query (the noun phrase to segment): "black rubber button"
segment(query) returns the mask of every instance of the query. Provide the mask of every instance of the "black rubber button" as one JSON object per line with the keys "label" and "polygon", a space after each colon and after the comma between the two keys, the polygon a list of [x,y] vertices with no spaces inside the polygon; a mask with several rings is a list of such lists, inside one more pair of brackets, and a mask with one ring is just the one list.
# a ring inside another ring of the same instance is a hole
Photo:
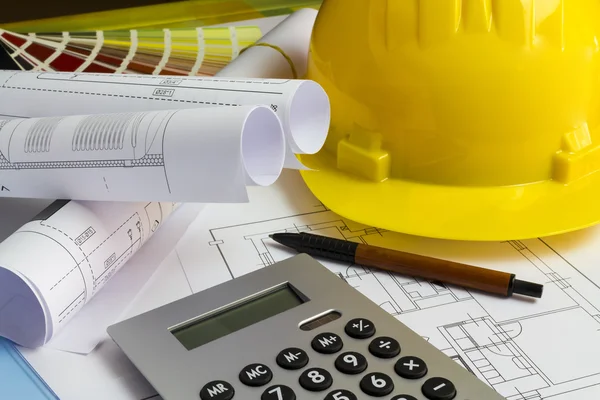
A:
{"label": "black rubber button", "polygon": [[216,380],[208,383],[201,389],[200,394],[200,400],[230,400],[234,397],[235,391],[232,385],[225,381],[220,380]]}
{"label": "black rubber button", "polygon": [[336,359],[334,364],[337,370],[345,374],[350,374],[352,375],[362,373],[368,367],[368,363],[366,358],[362,354],[355,352],[346,352],[339,355]]}
{"label": "black rubber button", "polygon": [[299,380],[300,385],[305,389],[313,392],[326,390],[333,384],[333,379],[331,375],[327,370],[320,368],[315,367],[307,369],[300,375]]}
{"label": "black rubber button", "polygon": [[393,400],[417,400],[416,398],[410,395],[397,395],[390,399]]}
{"label": "black rubber button", "polygon": [[428,370],[426,363],[421,359],[417,357],[411,356],[407,356],[399,359],[396,363],[394,367],[396,373],[400,376],[407,379],[417,379],[421,378],[427,374]]}
{"label": "black rubber button", "polygon": [[263,364],[250,364],[242,369],[239,374],[239,378],[242,383],[248,386],[255,387],[264,386],[272,380],[273,374],[270,368]]}
{"label": "black rubber button", "polygon": [[394,339],[386,336],[382,336],[372,340],[369,346],[369,350],[371,354],[379,358],[392,358],[396,356],[400,353],[400,344]]}
{"label": "black rubber button", "polygon": [[274,385],[267,388],[263,393],[260,400],[296,400],[296,395],[294,391],[290,387],[283,385]]}
{"label": "black rubber button", "polygon": [[375,325],[369,320],[360,318],[356,318],[351,320],[346,324],[345,329],[346,334],[353,338],[360,339],[365,339],[371,337],[375,334],[376,330]]}
{"label": "black rubber button", "polygon": [[454,399],[457,393],[454,384],[447,379],[439,377],[434,377],[427,380],[422,386],[422,393],[430,400],[450,400]]}
{"label": "black rubber button", "polygon": [[374,372],[366,375],[361,379],[360,383],[360,387],[363,392],[371,396],[377,397],[381,397],[386,396],[392,392],[394,388],[394,384],[391,378],[387,375],[383,373]]}
{"label": "black rubber button", "polygon": [[307,365],[309,361],[309,357],[307,353],[303,350],[298,348],[288,348],[283,350],[277,355],[276,360],[277,364],[282,368],[289,370],[295,370],[300,369]]}
{"label": "black rubber button", "polygon": [[318,335],[312,340],[311,345],[314,350],[320,353],[325,354],[332,354],[337,352],[341,350],[343,346],[343,342],[340,336],[336,334],[330,332],[326,332]]}
{"label": "black rubber button", "polygon": [[335,390],[328,393],[324,400],[358,400],[357,396],[349,390],[342,389],[340,390]]}

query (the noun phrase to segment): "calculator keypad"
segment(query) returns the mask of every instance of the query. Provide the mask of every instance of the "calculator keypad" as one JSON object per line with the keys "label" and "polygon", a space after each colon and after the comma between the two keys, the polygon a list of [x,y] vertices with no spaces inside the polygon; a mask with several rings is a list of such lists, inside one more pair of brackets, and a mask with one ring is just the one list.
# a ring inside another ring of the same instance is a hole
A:
{"label": "calculator keypad", "polygon": [[[358,351],[341,351],[344,347],[344,339],[335,333],[325,332],[315,335],[310,342],[310,347],[317,353],[331,357],[332,365],[337,372],[346,375],[357,375],[359,394],[345,388],[335,388],[335,379],[329,369],[318,367],[306,367],[311,360],[307,351],[297,347],[291,347],[281,350],[275,357],[276,364],[281,368],[289,371],[302,370],[298,375],[298,383],[301,388],[310,392],[327,392],[323,396],[324,400],[357,400],[364,395],[372,397],[384,397],[392,394],[397,387],[401,389],[402,385],[396,386],[394,382],[397,378],[415,380],[423,378],[429,373],[426,362],[418,357],[409,355],[403,356],[393,361],[402,351],[400,343],[395,338],[387,336],[375,336],[376,329],[371,320],[357,318],[347,322],[344,328],[345,334],[352,339],[365,340],[364,354]],[[421,394],[428,400],[454,400],[457,394],[456,388],[452,382],[442,377],[430,377],[421,384]],[[253,387],[265,386],[276,378],[276,374],[265,364],[254,363],[242,368],[239,374],[239,380],[245,385]],[[225,381],[212,381],[205,385],[200,392],[200,400],[232,400],[235,393],[233,386]],[[291,387],[281,384],[273,384],[262,391],[261,400],[296,400],[297,395]],[[389,360],[393,363],[394,376],[376,370],[367,372],[369,365],[366,355]],[[394,394],[390,400],[417,400],[415,396],[407,394]]]}

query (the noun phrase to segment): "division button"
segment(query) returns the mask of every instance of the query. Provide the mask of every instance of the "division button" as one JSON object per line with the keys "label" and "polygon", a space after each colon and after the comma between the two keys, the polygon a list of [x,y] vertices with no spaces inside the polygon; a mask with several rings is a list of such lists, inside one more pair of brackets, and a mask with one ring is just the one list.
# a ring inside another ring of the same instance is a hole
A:
{"label": "division button", "polygon": [[426,363],[421,359],[417,357],[411,356],[407,356],[399,359],[396,363],[394,367],[396,373],[400,376],[407,379],[417,379],[421,378],[427,374],[428,370]]}
{"label": "division button", "polygon": [[329,332],[325,332],[318,335],[312,340],[311,345],[314,350],[320,353],[325,354],[332,354],[337,352],[341,350],[343,346],[343,342],[341,338],[337,335]]}
{"label": "division button", "polygon": [[277,355],[276,360],[277,364],[282,368],[289,370],[295,370],[300,369],[307,365],[309,361],[308,354],[304,350],[297,348],[288,348],[283,350]]}
{"label": "division button", "polygon": [[342,389],[340,390],[335,390],[328,393],[324,399],[325,400],[358,400],[357,396],[349,390]]}
{"label": "division button", "polygon": [[453,383],[448,380],[444,378],[438,377],[434,377],[427,380],[422,386],[422,393],[430,400],[452,400],[456,395],[456,389]]}
{"label": "division button", "polygon": [[372,322],[366,319],[357,318],[351,320],[346,324],[345,329],[346,334],[353,338],[360,339],[365,339],[370,337],[374,335],[376,331],[375,326]]}
{"label": "division button", "polygon": [[400,353],[400,347],[399,343],[395,339],[388,337],[383,336],[375,339],[370,343],[369,348],[370,353],[375,356],[381,358],[392,358],[396,356]]}
{"label": "division button", "polygon": [[337,370],[345,374],[350,374],[352,375],[362,373],[367,368],[368,364],[367,360],[362,354],[355,352],[346,352],[339,355],[336,359],[334,364]]}
{"label": "division button", "polygon": [[374,372],[376,373],[370,373],[366,375],[361,379],[360,383],[360,387],[363,392],[371,396],[378,397],[382,397],[387,395],[391,393],[394,388],[394,384],[391,378],[387,375],[383,373]]}
{"label": "division button", "polygon": [[299,382],[301,386],[305,389],[313,392],[326,390],[332,385],[333,379],[330,373],[324,369],[320,368],[310,368],[302,372],[299,378]]}
{"label": "division button", "polygon": [[208,383],[201,389],[200,394],[200,400],[230,400],[234,397],[235,391],[232,385],[225,381],[220,380],[216,380]]}
{"label": "division button", "polygon": [[389,400],[417,400],[416,398],[410,395],[398,395],[393,397]]}
{"label": "division button", "polygon": [[239,375],[239,378],[242,383],[248,386],[257,387],[265,385],[271,381],[273,376],[272,372],[269,367],[263,364],[250,364],[242,369]]}
{"label": "division button", "polygon": [[294,391],[290,387],[283,385],[274,385],[267,388],[263,393],[260,400],[296,400],[296,395]]}

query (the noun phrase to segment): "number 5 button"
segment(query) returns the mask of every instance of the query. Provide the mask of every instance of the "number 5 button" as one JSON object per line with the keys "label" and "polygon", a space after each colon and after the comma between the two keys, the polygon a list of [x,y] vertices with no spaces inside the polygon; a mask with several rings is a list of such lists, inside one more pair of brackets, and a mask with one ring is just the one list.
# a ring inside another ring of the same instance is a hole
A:
{"label": "number 5 button", "polygon": [[342,390],[344,389],[340,390],[335,390],[328,393],[324,400],[358,400],[358,398],[353,393],[348,390]]}
{"label": "number 5 button", "polygon": [[387,375],[383,373],[370,373],[366,375],[362,378],[360,382],[360,386],[361,390],[367,394],[372,396],[379,397],[385,396],[391,393],[394,389],[394,385],[392,379]]}

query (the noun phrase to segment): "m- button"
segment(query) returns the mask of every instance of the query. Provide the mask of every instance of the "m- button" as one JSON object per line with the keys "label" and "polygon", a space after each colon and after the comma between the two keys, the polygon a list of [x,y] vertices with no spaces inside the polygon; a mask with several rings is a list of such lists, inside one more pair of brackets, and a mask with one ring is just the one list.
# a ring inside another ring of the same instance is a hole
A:
{"label": "m- button", "polygon": [[208,383],[204,386],[200,392],[200,400],[231,400],[234,396],[235,392],[233,386],[227,382],[219,380],[215,380]]}
{"label": "m- button", "polygon": [[269,367],[263,364],[250,364],[242,369],[239,374],[239,378],[242,383],[248,386],[257,387],[265,385],[271,381],[273,376],[272,372]]}

